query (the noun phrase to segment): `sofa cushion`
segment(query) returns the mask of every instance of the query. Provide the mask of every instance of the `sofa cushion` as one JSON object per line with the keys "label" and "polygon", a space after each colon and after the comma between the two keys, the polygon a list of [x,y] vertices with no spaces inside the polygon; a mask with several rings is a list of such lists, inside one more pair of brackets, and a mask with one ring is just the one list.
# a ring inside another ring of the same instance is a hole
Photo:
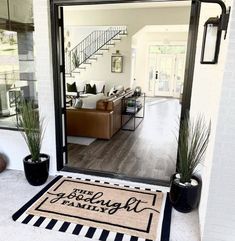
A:
{"label": "sofa cushion", "polygon": [[96,105],[97,101],[101,100],[102,99],[106,98],[103,93],[102,93],[95,95],[91,95],[86,97],[82,99],[83,101],[83,103],[82,108],[91,109],[96,109]]}
{"label": "sofa cushion", "polygon": [[67,83],[67,92],[77,92],[77,90],[76,83],[74,82],[71,84]]}
{"label": "sofa cushion", "polygon": [[86,93],[95,94],[97,94],[96,86],[95,83],[92,87],[91,84],[86,84]]}

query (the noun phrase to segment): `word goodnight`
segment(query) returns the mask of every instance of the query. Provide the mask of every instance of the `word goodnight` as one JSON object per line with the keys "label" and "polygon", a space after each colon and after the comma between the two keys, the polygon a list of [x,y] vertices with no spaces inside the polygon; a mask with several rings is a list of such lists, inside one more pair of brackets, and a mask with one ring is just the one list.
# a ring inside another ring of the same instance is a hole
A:
{"label": "word goodnight", "polygon": [[48,192],[48,194],[54,196],[50,201],[51,204],[56,203],[70,207],[77,208],[85,209],[91,211],[109,214],[109,215],[113,215],[121,210],[128,212],[140,213],[146,210],[150,210],[156,212],[160,212],[155,209],[149,207],[148,203],[142,200],[135,197],[131,197],[123,202],[119,202],[109,199],[105,200],[103,192],[96,192],[85,190],[77,189],[75,188],[68,194],[62,192],[60,193],[54,193]]}

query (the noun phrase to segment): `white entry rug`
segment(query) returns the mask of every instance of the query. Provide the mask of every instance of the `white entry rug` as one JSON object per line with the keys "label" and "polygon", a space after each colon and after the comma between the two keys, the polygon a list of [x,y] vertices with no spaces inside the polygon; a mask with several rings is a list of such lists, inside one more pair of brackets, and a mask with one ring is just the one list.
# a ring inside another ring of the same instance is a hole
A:
{"label": "white entry rug", "polygon": [[87,146],[94,142],[97,139],[95,138],[82,137],[68,136],[67,138],[67,142],[73,144],[85,145]]}

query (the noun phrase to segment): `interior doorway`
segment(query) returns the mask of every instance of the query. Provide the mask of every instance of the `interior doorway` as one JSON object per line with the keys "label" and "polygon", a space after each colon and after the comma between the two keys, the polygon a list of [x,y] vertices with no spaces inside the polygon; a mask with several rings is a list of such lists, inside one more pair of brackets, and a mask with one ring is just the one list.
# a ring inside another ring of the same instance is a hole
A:
{"label": "interior doorway", "polygon": [[186,45],[151,45],[149,48],[149,80],[150,84],[154,86],[154,96],[161,97],[167,97],[178,98],[182,95],[183,89],[184,73],[185,67]]}
{"label": "interior doorway", "polygon": [[[64,43],[64,13],[63,4],[69,5],[68,1],[65,2],[61,1],[60,4],[57,3],[52,5],[54,15],[52,17],[53,43],[61,43],[53,49],[55,69],[54,71],[55,85],[56,113],[57,135],[57,149],[58,170],[63,170],[80,172],[90,174],[100,175],[125,179],[150,183],[157,183],[161,185],[168,185],[170,180],[162,180],[158,178],[158,174],[150,178],[147,176],[131,176],[125,173],[116,171],[115,172],[109,171],[105,171],[95,170],[87,168],[85,169],[68,166],[68,144],[67,133],[68,129],[66,127],[68,124],[68,120],[66,104],[67,104],[66,93],[67,84],[66,82],[65,63],[64,52],[65,48]],[[77,5],[81,6],[87,10],[87,6],[83,2],[77,1]],[[192,25],[191,28],[195,26],[196,22],[194,18],[190,24]],[[174,160],[174,169],[170,172],[174,172],[176,164],[176,155]],[[182,107],[188,106],[188,102],[184,102]],[[101,9],[104,5],[107,10],[108,4],[103,5],[103,3],[100,7]],[[198,7],[196,3],[196,5],[192,5],[194,9]],[[146,149],[146,145],[142,145],[143,150]],[[188,16],[190,16],[190,11],[191,7],[189,7],[189,11]],[[58,97],[58,93],[62,93],[62,95]],[[121,52],[116,52],[116,56]],[[130,166],[130,168],[134,169],[134,166]],[[95,5],[96,10],[98,6],[100,5]],[[73,8],[75,7],[73,0]],[[100,2],[97,0],[96,4]],[[124,26],[121,23],[120,26]],[[187,81],[185,85],[187,87]],[[190,89],[188,94],[190,95]],[[112,150],[112,145],[110,145],[110,146]],[[141,1],[138,2],[142,4]],[[151,134],[151,130],[149,133]],[[61,149],[58,147],[62,147]],[[176,149],[177,151],[177,144]]]}

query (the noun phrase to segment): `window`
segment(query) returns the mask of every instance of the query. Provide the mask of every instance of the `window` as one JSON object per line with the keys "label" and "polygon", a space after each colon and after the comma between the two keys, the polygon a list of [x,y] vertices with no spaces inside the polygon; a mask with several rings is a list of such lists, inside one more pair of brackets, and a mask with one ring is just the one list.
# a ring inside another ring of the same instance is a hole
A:
{"label": "window", "polygon": [[33,23],[32,4],[32,0],[28,1],[22,1],[22,6],[17,8],[17,2],[9,0],[7,5],[7,0],[3,2],[3,7],[0,12],[0,87],[0,128],[17,128],[18,124],[20,103],[23,97],[27,101],[32,101],[35,108],[38,108],[37,88],[37,84],[35,76],[34,63],[34,53],[33,34],[34,30]]}

